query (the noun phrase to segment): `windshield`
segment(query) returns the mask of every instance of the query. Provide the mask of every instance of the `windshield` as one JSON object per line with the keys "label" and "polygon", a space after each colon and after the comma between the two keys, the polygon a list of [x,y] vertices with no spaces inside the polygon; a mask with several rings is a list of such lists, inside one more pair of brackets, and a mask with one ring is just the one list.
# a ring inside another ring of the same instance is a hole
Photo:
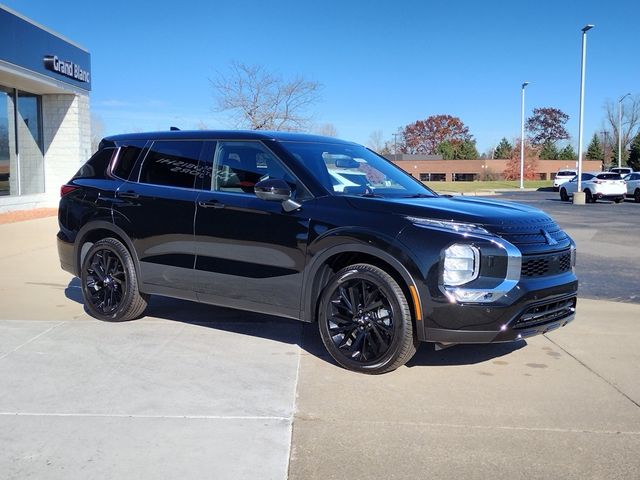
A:
{"label": "windshield", "polygon": [[390,162],[362,146],[354,145],[323,143],[289,142],[282,142],[281,146],[308,168],[321,183],[331,192],[336,195],[349,195],[395,197],[433,197],[438,196],[421,183]]}

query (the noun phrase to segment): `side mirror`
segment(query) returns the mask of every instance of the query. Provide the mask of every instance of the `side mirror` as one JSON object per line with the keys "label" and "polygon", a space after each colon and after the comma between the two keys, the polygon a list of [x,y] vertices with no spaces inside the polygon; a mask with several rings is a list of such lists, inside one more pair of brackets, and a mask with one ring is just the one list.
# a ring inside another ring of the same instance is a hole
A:
{"label": "side mirror", "polygon": [[283,179],[266,179],[255,184],[254,189],[255,194],[259,199],[267,201],[282,202],[283,209],[288,212],[295,210],[301,206],[301,205],[291,199],[291,188]]}
{"label": "side mirror", "polygon": [[284,180],[278,179],[266,179],[255,184],[254,189],[256,196],[261,199],[267,201],[277,201],[282,202],[290,199],[291,194],[291,190],[288,184]]}

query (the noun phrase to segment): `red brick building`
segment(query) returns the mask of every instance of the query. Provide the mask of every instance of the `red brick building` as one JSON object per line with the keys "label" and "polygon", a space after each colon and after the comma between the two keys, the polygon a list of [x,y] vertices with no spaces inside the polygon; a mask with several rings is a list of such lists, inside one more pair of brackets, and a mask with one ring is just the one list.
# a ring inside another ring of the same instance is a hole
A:
{"label": "red brick building", "polygon": [[[443,160],[440,156],[428,155],[420,155],[398,154],[396,155],[388,155],[387,158],[414,177],[423,181],[460,181],[493,180],[502,178],[502,174],[510,160],[503,159]],[[538,171],[537,175],[540,180],[552,180],[559,170],[577,168],[577,161],[555,160],[537,160]],[[601,171],[601,161],[583,160],[583,171]]]}

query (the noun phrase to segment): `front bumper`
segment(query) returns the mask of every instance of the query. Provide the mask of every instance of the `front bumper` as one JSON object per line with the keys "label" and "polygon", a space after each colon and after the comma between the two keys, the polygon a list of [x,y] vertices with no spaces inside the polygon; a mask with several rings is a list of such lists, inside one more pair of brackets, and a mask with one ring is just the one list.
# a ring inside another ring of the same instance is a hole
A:
{"label": "front bumper", "polygon": [[423,329],[423,339],[428,342],[449,343],[488,343],[513,341],[548,332],[567,324],[575,318],[578,281],[572,273],[521,282],[501,305],[492,305],[445,303],[435,304],[425,319]]}

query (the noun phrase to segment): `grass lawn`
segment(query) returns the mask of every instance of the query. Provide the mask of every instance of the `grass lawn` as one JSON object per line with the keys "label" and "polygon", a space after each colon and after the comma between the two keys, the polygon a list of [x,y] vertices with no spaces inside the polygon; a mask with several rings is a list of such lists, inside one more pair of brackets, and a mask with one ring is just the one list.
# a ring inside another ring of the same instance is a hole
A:
{"label": "grass lawn", "polygon": [[[426,185],[437,192],[477,192],[494,190],[499,189],[518,189],[520,184],[519,180],[511,181],[502,180],[498,181],[448,182],[422,182]],[[524,181],[525,188],[551,188],[553,183],[551,180],[537,180],[533,181]]]}

